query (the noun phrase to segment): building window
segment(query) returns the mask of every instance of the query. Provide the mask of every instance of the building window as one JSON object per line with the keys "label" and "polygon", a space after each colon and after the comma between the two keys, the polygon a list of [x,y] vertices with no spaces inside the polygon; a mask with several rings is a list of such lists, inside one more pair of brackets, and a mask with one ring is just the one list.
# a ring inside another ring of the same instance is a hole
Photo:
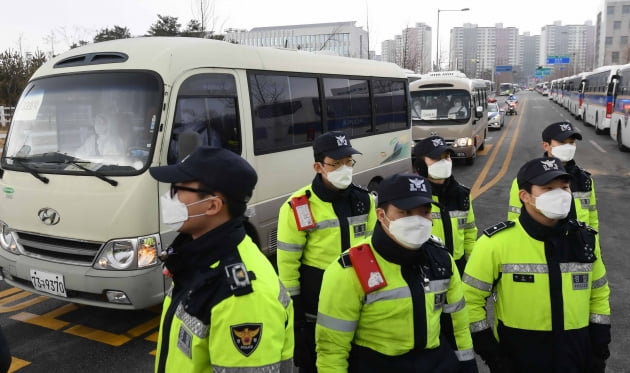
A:
{"label": "building window", "polygon": [[620,39],[620,44],[622,47],[627,45],[628,41],[628,36],[621,36]]}
{"label": "building window", "polygon": [[608,6],[607,9],[607,15],[614,15],[615,11],[615,7],[613,6]]}
{"label": "building window", "polygon": [[619,63],[619,52],[612,52],[611,57],[611,63]]}
{"label": "building window", "polygon": [[630,5],[623,5],[622,9],[622,13],[625,14],[630,14]]}
{"label": "building window", "polygon": [[621,28],[621,21],[614,21],[613,25],[613,29],[616,30],[622,29]]}
{"label": "building window", "polygon": [[606,45],[609,46],[613,44],[613,37],[606,37],[605,42]]}

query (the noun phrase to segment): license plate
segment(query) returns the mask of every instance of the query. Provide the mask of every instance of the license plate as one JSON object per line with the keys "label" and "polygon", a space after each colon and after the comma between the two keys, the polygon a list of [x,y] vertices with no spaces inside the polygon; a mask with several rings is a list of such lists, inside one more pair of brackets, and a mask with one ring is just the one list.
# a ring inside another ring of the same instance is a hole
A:
{"label": "license plate", "polygon": [[32,286],[37,290],[58,296],[67,297],[64,280],[62,275],[43,271],[34,269],[31,269],[30,271]]}

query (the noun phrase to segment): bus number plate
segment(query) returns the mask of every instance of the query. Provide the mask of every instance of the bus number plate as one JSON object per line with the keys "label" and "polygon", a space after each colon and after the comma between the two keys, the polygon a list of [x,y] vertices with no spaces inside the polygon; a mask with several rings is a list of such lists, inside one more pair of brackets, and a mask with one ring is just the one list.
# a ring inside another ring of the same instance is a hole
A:
{"label": "bus number plate", "polygon": [[58,274],[41,271],[42,270],[30,269],[31,280],[32,284],[35,289],[43,292],[63,297],[67,297],[65,285],[64,280],[62,275]]}

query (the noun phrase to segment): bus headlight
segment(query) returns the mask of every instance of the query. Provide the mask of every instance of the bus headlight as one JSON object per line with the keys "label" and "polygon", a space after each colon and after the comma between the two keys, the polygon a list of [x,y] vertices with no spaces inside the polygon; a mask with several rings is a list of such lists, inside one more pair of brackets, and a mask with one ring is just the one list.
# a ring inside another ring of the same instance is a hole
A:
{"label": "bus headlight", "polygon": [[158,253],[160,249],[159,235],[150,236],[128,239],[114,240],[107,243],[101,252],[94,266],[97,269],[102,269],[127,270],[144,268],[157,264],[158,260]]}
{"label": "bus headlight", "polygon": [[18,248],[12,231],[8,225],[2,221],[0,221],[0,247],[14,254],[19,254]]}
{"label": "bus headlight", "polygon": [[472,144],[472,138],[466,137],[462,138],[457,138],[454,143],[456,147],[471,146]]}

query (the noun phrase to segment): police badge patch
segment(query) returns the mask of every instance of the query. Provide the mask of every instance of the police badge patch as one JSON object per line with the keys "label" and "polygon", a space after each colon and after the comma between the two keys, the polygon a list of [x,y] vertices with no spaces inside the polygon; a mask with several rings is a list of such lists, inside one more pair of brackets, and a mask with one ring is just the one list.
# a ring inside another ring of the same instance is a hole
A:
{"label": "police badge patch", "polygon": [[248,356],[256,349],[262,337],[262,323],[257,323],[253,324],[242,324],[231,326],[231,336],[235,346],[243,355]]}
{"label": "police badge patch", "polygon": [[584,273],[580,274],[572,274],[572,278],[573,290],[583,290],[588,289],[589,285],[588,283],[589,275],[588,273]]}

